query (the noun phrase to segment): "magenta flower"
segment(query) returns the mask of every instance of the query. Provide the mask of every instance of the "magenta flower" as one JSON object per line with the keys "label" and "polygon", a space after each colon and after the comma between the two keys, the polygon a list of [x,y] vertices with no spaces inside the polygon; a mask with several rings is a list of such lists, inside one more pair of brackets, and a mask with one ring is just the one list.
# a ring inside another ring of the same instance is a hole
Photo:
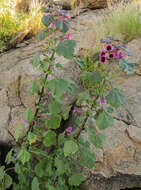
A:
{"label": "magenta flower", "polygon": [[79,113],[79,110],[76,106],[73,111],[73,113]]}
{"label": "magenta flower", "polygon": [[120,51],[118,55],[119,60],[120,59],[124,58],[123,52]]}
{"label": "magenta flower", "polygon": [[45,14],[44,12],[42,16],[46,16],[46,12]]}
{"label": "magenta flower", "polygon": [[53,94],[52,93],[49,89],[48,94],[49,95]]}
{"label": "magenta flower", "polygon": [[106,47],[106,51],[112,51],[113,49],[113,48],[112,44],[107,44]]}
{"label": "magenta flower", "polygon": [[55,26],[55,21],[54,21],[51,23],[51,27],[54,28]]}
{"label": "magenta flower", "polygon": [[67,19],[70,19],[71,18],[70,13],[68,13],[65,15]]}
{"label": "magenta flower", "polygon": [[100,52],[100,56],[105,56],[106,52],[106,50],[101,50]]}
{"label": "magenta flower", "polygon": [[66,133],[67,132],[71,133],[72,131],[72,126],[70,126],[66,129]]}
{"label": "magenta flower", "polygon": [[59,19],[65,21],[67,19],[63,17],[62,17]]}
{"label": "magenta flower", "polygon": [[100,64],[101,63],[105,63],[107,60],[108,59],[104,56],[101,56],[99,59]]}
{"label": "magenta flower", "polygon": [[63,37],[63,41],[64,39],[71,40],[71,34],[69,33]]}
{"label": "magenta flower", "polygon": [[108,58],[110,59],[114,59],[115,57],[115,53],[114,52],[110,52]]}
{"label": "magenta flower", "polygon": [[106,98],[104,96],[103,99],[100,100],[101,105],[102,104],[106,104]]}

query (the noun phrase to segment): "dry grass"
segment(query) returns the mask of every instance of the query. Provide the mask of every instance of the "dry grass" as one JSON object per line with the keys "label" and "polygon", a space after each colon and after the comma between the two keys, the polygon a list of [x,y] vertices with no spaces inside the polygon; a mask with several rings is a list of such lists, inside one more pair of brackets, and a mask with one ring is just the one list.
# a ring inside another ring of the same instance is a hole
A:
{"label": "dry grass", "polygon": [[6,44],[7,44],[10,39],[11,39],[20,32],[25,30],[29,29],[30,31],[29,35],[31,36],[36,35],[39,31],[41,29],[42,25],[41,21],[42,13],[41,9],[42,5],[35,0],[32,1],[30,12],[28,14],[24,13],[18,13],[15,8],[16,2],[16,0],[0,0],[0,8],[1,6],[0,13],[0,50],[3,50],[5,45]]}

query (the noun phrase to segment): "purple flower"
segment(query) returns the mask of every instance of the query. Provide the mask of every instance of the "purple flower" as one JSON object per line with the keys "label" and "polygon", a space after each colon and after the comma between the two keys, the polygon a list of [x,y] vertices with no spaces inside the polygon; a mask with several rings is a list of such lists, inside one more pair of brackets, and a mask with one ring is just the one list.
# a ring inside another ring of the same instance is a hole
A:
{"label": "purple flower", "polygon": [[100,53],[101,58],[103,56],[105,56],[106,52],[106,50],[101,50]]}
{"label": "purple flower", "polygon": [[49,95],[53,94],[52,93],[49,89],[48,94]]}
{"label": "purple flower", "polygon": [[54,28],[55,26],[55,21],[54,21],[51,23],[51,27]]}
{"label": "purple flower", "polygon": [[73,111],[73,113],[79,113],[79,110],[76,106]]}
{"label": "purple flower", "polygon": [[100,101],[101,104],[106,104],[106,98],[104,96]]}
{"label": "purple flower", "polygon": [[112,51],[113,49],[113,48],[112,44],[107,44],[106,47],[106,51]]}
{"label": "purple flower", "polygon": [[121,59],[124,57],[123,52],[120,51],[118,55],[118,58]]}
{"label": "purple flower", "polygon": [[115,53],[114,52],[110,52],[108,58],[110,59],[114,59],[115,57]]}
{"label": "purple flower", "polygon": [[71,17],[69,12],[65,15],[67,19],[70,19]]}
{"label": "purple flower", "polygon": [[101,63],[105,63],[107,60],[108,59],[104,56],[101,56],[99,59],[100,64]]}
{"label": "purple flower", "polygon": [[71,133],[72,131],[72,126],[70,126],[66,129],[66,133],[67,132]]}

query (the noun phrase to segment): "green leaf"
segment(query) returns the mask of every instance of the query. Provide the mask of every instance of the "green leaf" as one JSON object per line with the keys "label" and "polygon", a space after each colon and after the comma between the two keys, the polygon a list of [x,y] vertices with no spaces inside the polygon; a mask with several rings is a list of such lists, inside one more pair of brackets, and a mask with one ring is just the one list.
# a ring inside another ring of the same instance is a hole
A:
{"label": "green leaf", "polygon": [[57,63],[55,66],[57,67],[55,68],[62,69],[63,69],[63,66],[61,64]]}
{"label": "green leaf", "polygon": [[52,92],[55,96],[60,97],[67,91],[68,87],[69,86],[68,81],[63,78],[56,78],[48,82],[48,87]]}
{"label": "green leaf", "polygon": [[10,176],[6,174],[5,173],[4,179],[4,183],[5,189],[9,188],[12,184],[12,180],[11,176]]}
{"label": "green leaf", "polygon": [[20,151],[18,155],[18,158],[23,164],[29,161],[31,157],[31,154],[23,147]]}
{"label": "green leaf", "polygon": [[79,106],[85,101],[89,100],[90,97],[89,90],[87,90],[83,92],[78,95],[77,104]]}
{"label": "green leaf", "polygon": [[58,45],[56,49],[56,53],[60,56],[64,56],[65,57],[63,58],[72,59],[74,55],[74,50],[76,46],[76,42],[73,40],[64,40],[62,41],[61,41]]}
{"label": "green leaf", "polygon": [[69,114],[72,106],[69,106],[65,108],[64,109],[62,113],[62,116],[64,120],[67,120],[69,118]]}
{"label": "green leaf", "polygon": [[55,25],[56,29],[60,30],[61,32],[65,33],[69,30],[70,26],[70,25],[67,21],[63,20],[60,20],[56,22]]}
{"label": "green leaf", "polygon": [[49,187],[48,185],[48,190],[56,190],[56,188],[51,185]]}
{"label": "green leaf", "polygon": [[48,154],[47,156],[46,151],[44,151],[35,147],[31,146],[30,148],[29,146],[29,151],[34,154],[40,156],[48,157]]}
{"label": "green leaf", "polygon": [[27,108],[26,113],[26,121],[32,121],[34,118],[34,114],[31,108]]}
{"label": "green leaf", "polygon": [[12,155],[13,151],[13,149],[11,149],[6,156],[6,159],[5,161],[7,164],[11,164],[9,163],[13,162],[14,159]]}
{"label": "green leaf", "polygon": [[54,116],[48,120],[45,121],[45,124],[48,129],[56,129],[60,127],[61,120],[61,116],[59,115],[55,115],[57,116]]}
{"label": "green leaf", "polygon": [[51,101],[48,105],[48,109],[51,114],[55,115],[60,113],[61,111],[62,105],[60,101],[55,100],[51,100]]}
{"label": "green leaf", "polygon": [[111,107],[106,107],[107,112],[112,113],[114,112],[114,109]]}
{"label": "green leaf", "polygon": [[64,144],[65,140],[64,134],[65,134],[65,132],[60,134],[59,133],[58,140],[58,144],[59,146],[63,144]]}
{"label": "green leaf", "polygon": [[71,154],[73,154],[77,152],[78,151],[78,147],[76,143],[74,141],[70,140],[68,141],[66,141],[64,145],[64,155],[67,156]]}
{"label": "green leaf", "polygon": [[64,93],[68,91],[68,92],[72,93],[76,92],[77,88],[76,84],[71,80],[67,78],[56,78],[52,80],[51,80],[47,83],[47,87],[51,90],[54,95],[55,96],[61,98]]}
{"label": "green leaf", "polygon": [[127,61],[129,60],[121,59],[120,58],[119,64],[118,64],[121,69],[128,74],[132,74],[130,75],[134,74],[134,65],[135,67],[134,63],[131,63]]}
{"label": "green leaf", "polygon": [[44,40],[46,36],[46,31],[44,30],[42,30],[37,34],[36,39],[39,41]]}
{"label": "green leaf", "polygon": [[55,165],[57,169],[57,174],[60,175],[64,174],[65,172],[65,165],[63,161],[64,160],[61,160],[57,158],[55,160]]}
{"label": "green leaf", "polygon": [[73,174],[69,179],[69,184],[72,186],[79,186],[85,179],[85,177],[80,173],[75,173],[77,174]]}
{"label": "green leaf", "polygon": [[35,167],[35,169],[34,169],[37,176],[41,178],[41,177],[45,176],[45,173],[42,162],[39,162]]}
{"label": "green leaf", "polygon": [[44,138],[43,143],[46,147],[49,147],[56,144],[56,133],[50,130],[48,131],[47,131]]}
{"label": "green leaf", "polygon": [[34,94],[39,92],[40,88],[39,87],[35,81],[33,81],[31,86],[30,93],[31,95],[35,95]]}
{"label": "green leaf", "polygon": [[116,87],[112,89],[108,95],[109,96],[106,96],[107,103],[111,105],[116,108],[117,108],[125,103],[125,97],[122,92],[119,88]]}
{"label": "green leaf", "polygon": [[96,123],[100,130],[103,130],[112,125],[113,125],[114,120],[112,116],[108,115],[105,111],[100,111],[96,119]]}
{"label": "green leaf", "polygon": [[40,190],[39,186],[39,182],[37,177],[34,177],[32,181],[32,185],[31,183],[32,187],[32,190]]}
{"label": "green leaf", "polygon": [[3,166],[2,166],[0,168],[0,182],[4,177],[5,173],[4,169],[6,168]]}
{"label": "green leaf", "polygon": [[32,61],[30,61],[34,67],[35,67],[39,66],[41,62],[40,57],[41,56],[36,56],[32,59],[30,60]]}
{"label": "green leaf", "polygon": [[83,143],[79,144],[80,148],[79,146],[79,164],[83,167],[89,168],[89,169],[93,168],[96,161],[96,155],[94,153],[90,148],[90,144],[86,141],[87,142],[81,142]]}
{"label": "green leaf", "polygon": [[21,127],[19,126],[18,126],[15,131],[14,134],[15,141],[17,142],[20,136],[21,130],[20,131]]}
{"label": "green leaf", "polygon": [[81,75],[82,80],[86,82],[89,82],[90,85],[93,85],[97,83],[100,83],[103,79],[100,73],[101,72],[96,71],[98,72],[86,72]]}
{"label": "green leaf", "polygon": [[43,16],[42,19],[42,23],[46,26],[48,27],[54,20],[53,16],[51,15],[46,15],[48,16]]}
{"label": "green leaf", "polygon": [[37,139],[37,137],[34,133],[30,132],[29,131],[27,138],[29,142],[30,146],[32,143],[35,143]]}
{"label": "green leaf", "polygon": [[105,140],[105,136],[102,134],[96,132],[93,126],[89,126],[88,130],[87,128],[88,132],[88,141],[92,144],[97,148],[102,148],[103,144]]}

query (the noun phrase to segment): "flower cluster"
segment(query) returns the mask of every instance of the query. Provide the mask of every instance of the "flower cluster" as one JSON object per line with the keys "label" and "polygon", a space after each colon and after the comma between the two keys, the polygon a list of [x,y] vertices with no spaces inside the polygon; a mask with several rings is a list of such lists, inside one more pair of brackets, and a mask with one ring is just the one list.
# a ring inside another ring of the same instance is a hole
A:
{"label": "flower cluster", "polygon": [[124,56],[122,51],[121,51],[117,48],[116,48],[111,44],[106,44],[106,45],[105,49],[101,50],[99,56],[99,61],[100,63],[104,63],[109,60],[112,61],[110,60],[117,59],[122,59]]}
{"label": "flower cluster", "polygon": [[[66,21],[71,18],[71,16],[69,12],[68,12],[64,14],[63,14],[57,9],[52,13],[55,19],[55,20],[52,21],[49,27],[46,28],[49,29],[53,29],[54,30],[56,28],[55,25],[58,20],[62,21]],[[66,40],[71,40],[71,34],[69,33],[65,35],[62,39],[63,40],[68,39]],[[43,14],[43,16],[46,16],[46,14]]]}

